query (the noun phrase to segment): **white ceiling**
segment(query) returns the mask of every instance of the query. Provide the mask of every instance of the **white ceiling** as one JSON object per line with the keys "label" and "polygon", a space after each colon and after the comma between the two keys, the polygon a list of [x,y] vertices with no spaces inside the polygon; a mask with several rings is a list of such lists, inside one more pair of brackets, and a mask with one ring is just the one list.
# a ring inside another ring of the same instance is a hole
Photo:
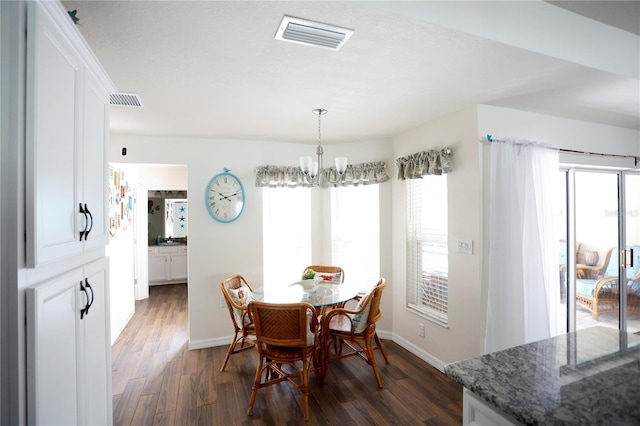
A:
{"label": "white ceiling", "polygon": [[[322,123],[322,143],[388,138],[438,117],[470,105],[483,103],[632,128],[640,130],[640,2],[533,2],[476,1],[472,2],[204,1],[63,1],[66,10],[78,10],[79,28],[120,91],[141,94],[145,108],[112,107],[112,129],[114,133],[287,141],[309,143],[317,141],[317,119],[310,110],[321,107],[329,110]],[[354,29],[355,33],[339,52],[274,40],[274,36],[284,14]]]}

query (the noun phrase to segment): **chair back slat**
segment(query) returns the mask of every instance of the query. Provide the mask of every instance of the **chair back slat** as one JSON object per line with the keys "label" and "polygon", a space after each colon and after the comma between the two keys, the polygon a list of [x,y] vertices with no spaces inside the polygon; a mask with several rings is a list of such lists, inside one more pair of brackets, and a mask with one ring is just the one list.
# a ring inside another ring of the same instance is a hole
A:
{"label": "chair back slat", "polygon": [[256,338],[259,342],[270,345],[289,347],[297,347],[306,346],[309,326],[309,321],[317,321],[313,306],[307,303],[277,304],[263,302],[253,301],[247,305],[256,330]]}

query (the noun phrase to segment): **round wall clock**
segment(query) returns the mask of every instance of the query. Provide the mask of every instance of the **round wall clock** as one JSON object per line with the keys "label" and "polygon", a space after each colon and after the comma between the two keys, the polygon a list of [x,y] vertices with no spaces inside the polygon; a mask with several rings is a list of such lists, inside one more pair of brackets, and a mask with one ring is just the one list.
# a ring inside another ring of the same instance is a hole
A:
{"label": "round wall clock", "polygon": [[245,200],[245,193],[242,183],[239,178],[230,172],[230,170],[225,168],[223,173],[215,175],[209,182],[206,188],[205,200],[209,214],[217,221],[227,223],[235,221],[241,214],[244,208]]}

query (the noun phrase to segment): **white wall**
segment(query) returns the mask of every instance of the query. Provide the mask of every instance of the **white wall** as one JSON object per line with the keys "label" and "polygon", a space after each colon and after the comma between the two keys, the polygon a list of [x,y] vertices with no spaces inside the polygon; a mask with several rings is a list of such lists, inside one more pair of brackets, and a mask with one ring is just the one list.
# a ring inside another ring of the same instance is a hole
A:
{"label": "white wall", "polygon": [[[231,330],[226,307],[219,307],[220,284],[223,279],[232,274],[241,273],[254,287],[262,284],[262,190],[255,187],[255,168],[260,165],[297,165],[301,155],[314,155],[315,145],[255,141],[199,139],[139,136],[111,134],[110,162],[142,164],[184,164],[188,170],[189,233],[189,299],[190,347],[195,348],[229,343]],[[242,180],[246,193],[246,203],[244,212],[238,220],[228,224],[218,223],[210,217],[205,206],[205,186],[214,175],[221,172],[226,166]],[[374,161],[387,161],[389,176],[395,175],[388,141],[369,141],[324,146],[324,159],[329,164],[336,155],[346,155],[351,163]],[[390,227],[388,221],[381,224],[381,274],[388,278],[391,270],[390,253]],[[381,186],[381,219],[390,218],[390,182]],[[392,330],[392,315],[386,315],[380,323],[380,329]],[[120,156],[120,148],[127,146],[127,157]],[[314,262],[322,262],[321,258],[313,258]],[[386,298],[382,303],[391,304]]]}
{"label": "white wall", "polygon": [[[477,320],[480,316],[481,272],[480,251],[476,249],[481,240],[481,186],[478,156],[479,146],[477,137],[476,108],[471,107],[446,116],[400,135],[393,139],[393,153],[395,158],[430,149],[440,149],[446,146],[451,147],[453,172],[448,175],[449,275],[449,327],[445,328],[406,310],[405,282],[406,278],[406,182],[393,179],[392,191],[393,279],[393,323],[394,339],[422,358],[440,368],[446,363],[477,355],[480,347],[480,326]],[[474,240],[474,253],[470,255],[456,253],[456,240]],[[425,324],[426,337],[418,337],[418,323]]]}

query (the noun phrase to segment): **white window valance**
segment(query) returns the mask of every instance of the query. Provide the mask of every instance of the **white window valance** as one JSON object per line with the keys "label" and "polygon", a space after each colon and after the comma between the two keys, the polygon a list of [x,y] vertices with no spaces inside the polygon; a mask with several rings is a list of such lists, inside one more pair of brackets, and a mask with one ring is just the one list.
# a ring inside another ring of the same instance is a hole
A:
{"label": "white window valance", "polygon": [[[311,187],[311,184],[307,183],[300,167],[292,166],[274,166],[269,165],[256,167],[256,187]],[[352,186],[374,184],[378,184],[390,180],[386,172],[386,163],[381,161],[379,162],[373,162],[348,165],[344,174],[338,183],[334,184],[324,183],[321,187],[329,187]],[[335,167],[322,169],[325,178],[324,182],[337,179],[338,175]]]}
{"label": "white window valance", "polygon": [[403,180],[420,178],[425,175],[439,175],[448,173],[452,171],[450,158],[452,151],[447,147],[443,147],[440,151],[432,149],[420,152],[396,159],[396,164],[398,168],[398,179]]}

